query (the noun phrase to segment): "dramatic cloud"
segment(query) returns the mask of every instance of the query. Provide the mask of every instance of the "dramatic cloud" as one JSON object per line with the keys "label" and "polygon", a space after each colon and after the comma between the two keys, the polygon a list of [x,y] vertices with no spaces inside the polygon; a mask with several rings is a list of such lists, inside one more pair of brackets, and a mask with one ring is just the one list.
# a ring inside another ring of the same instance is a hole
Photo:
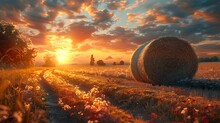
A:
{"label": "dramatic cloud", "polygon": [[3,8],[9,8],[17,10],[22,11],[26,8],[29,7],[35,7],[35,5],[41,0],[37,1],[39,0],[21,0],[23,1],[19,0],[1,0],[0,3],[0,7]]}
{"label": "dramatic cloud", "polygon": [[97,26],[102,29],[106,29],[106,28],[110,27],[113,22],[112,17],[113,17],[113,13],[111,13],[107,10],[102,10],[104,11],[99,11],[95,13],[93,21],[95,22],[93,24]]}
{"label": "dramatic cloud", "polygon": [[148,0],[135,0],[134,4],[129,6],[127,9],[134,9],[140,6],[140,4],[142,4]]}
{"label": "dramatic cloud", "polygon": [[[13,23],[17,28],[33,41],[34,47],[39,48],[39,52],[43,54],[47,52],[53,52],[55,53],[66,48],[71,54],[78,53],[85,53],[85,58],[90,56],[90,52],[99,53],[105,52],[104,58],[110,57],[123,59],[122,56],[117,56],[109,53],[121,54],[128,59],[134,49],[143,43],[162,36],[175,36],[186,39],[188,41],[194,46],[198,54],[209,55],[216,54],[220,56],[219,46],[220,38],[220,0],[154,0],[0,0],[0,20]],[[81,56],[74,59],[80,59]],[[60,46],[56,46],[59,42]]]}
{"label": "dramatic cloud", "polygon": [[196,47],[197,49],[208,50],[218,50],[219,52],[220,48],[220,44],[202,44],[204,45],[200,45]]}
{"label": "dramatic cloud", "polygon": [[160,11],[161,10],[154,9],[150,9],[152,10],[148,10],[146,14],[144,16],[140,16],[137,22],[138,24],[142,25],[149,24],[147,25],[156,23],[165,24],[175,23],[177,22],[179,18],[174,16],[167,15],[167,14]]}
{"label": "dramatic cloud", "polygon": [[206,20],[205,21],[217,23],[220,22],[220,15],[216,13],[210,13],[202,10],[198,10],[194,12],[193,17],[196,19]]}
{"label": "dramatic cloud", "polygon": [[22,18],[22,16],[19,12],[18,10],[12,9],[9,11],[6,9],[1,9],[0,12],[0,20],[1,20],[17,24],[24,23],[21,18]]}
{"label": "dramatic cloud", "polygon": [[215,36],[220,34],[220,31],[218,31],[220,28],[220,24],[218,11],[220,7],[219,1],[215,0],[211,1],[196,0],[190,1],[189,0],[183,1],[179,0],[175,0],[173,3],[169,3],[154,9],[147,10],[147,14],[137,21],[141,26],[137,27],[137,30],[142,34],[146,36],[149,40],[157,38],[163,36],[176,36],[187,39],[188,40],[193,43],[195,43],[203,41],[207,39],[211,40],[213,39],[209,37],[214,37],[218,39],[219,41],[219,36]]}
{"label": "dramatic cloud", "polygon": [[107,5],[110,10],[115,10],[119,9],[120,11],[125,9],[128,4],[128,1],[126,0],[122,0],[120,1],[112,1],[108,2],[108,4]]}
{"label": "dramatic cloud", "polygon": [[136,33],[132,30],[121,27],[116,27],[116,28],[110,31],[110,34],[94,35],[92,39],[94,42],[95,40],[94,47],[101,49],[105,48],[122,52],[123,51],[133,51],[138,46],[143,43],[147,41],[148,41],[147,38]]}
{"label": "dramatic cloud", "polygon": [[216,55],[214,56],[220,56],[220,42],[217,40],[209,41],[208,39],[207,41],[203,41],[199,43],[194,45],[195,48],[198,53],[198,56],[201,57],[208,57]]}
{"label": "dramatic cloud", "polygon": [[25,23],[23,22],[23,18],[22,11],[23,11],[28,7],[35,7],[37,4],[38,3],[37,0],[23,0],[22,2],[19,0],[1,0],[0,3],[0,19],[6,21],[11,22],[16,24],[21,23]]}
{"label": "dramatic cloud", "polygon": [[96,30],[96,28],[89,23],[84,21],[82,21],[80,22],[71,24],[70,26],[69,24],[69,29],[66,35],[69,36],[70,36],[74,43],[77,43],[84,42],[84,41],[92,36],[92,32],[93,34]]}
{"label": "dramatic cloud", "polygon": [[206,40],[207,41],[203,41],[196,44],[194,44],[194,47],[198,50],[207,50],[205,49],[212,50],[220,50],[220,42],[217,40],[210,41]]}
{"label": "dramatic cloud", "polygon": [[74,13],[81,13],[83,9],[85,9],[89,11],[89,12],[93,12],[97,10],[98,9],[96,9],[99,3],[99,1],[97,0],[46,0],[45,3],[45,5],[52,9],[57,9],[55,10],[63,11],[69,14],[70,15]]}
{"label": "dramatic cloud", "polygon": [[198,22],[189,23],[189,24],[185,26],[181,26],[174,24],[168,25],[154,26],[156,25],[149,26],[149,25],[138,27],[139,32],[145,35],[149,40],[157,38],[161,36],[175,36],[187,39],[193,43],[199,42],[204,40],[208,38],[208,36],[213,35],[219,34],[219,32],[215,30],[219,30],[220,28],[218,24],[205,23],[202,21],[196,21]]}
{"label": "dramatic cloud", "polygon": [[138,16],[138,14],[130,13],[127,14],[128,20],[128,22],[131,22],[135,20]]}

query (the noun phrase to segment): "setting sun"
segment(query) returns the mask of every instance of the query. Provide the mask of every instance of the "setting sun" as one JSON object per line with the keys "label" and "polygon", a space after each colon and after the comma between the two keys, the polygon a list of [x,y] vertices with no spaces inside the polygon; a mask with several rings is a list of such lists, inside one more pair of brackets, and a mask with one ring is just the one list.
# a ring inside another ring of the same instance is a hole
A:
{"label": "setting sun", "polygon": [[70,57],[69,53],[70,55],[69,51],[61,49],[60,49],[56,51],[56,57],[58,61],[59,64],[64,64],[68,63],[68,62],[70,58]]}
{"label": "setting sun", "polygon": [[65,60],[65,56],[60,56],[59,59],[59,61],[64,61]]}

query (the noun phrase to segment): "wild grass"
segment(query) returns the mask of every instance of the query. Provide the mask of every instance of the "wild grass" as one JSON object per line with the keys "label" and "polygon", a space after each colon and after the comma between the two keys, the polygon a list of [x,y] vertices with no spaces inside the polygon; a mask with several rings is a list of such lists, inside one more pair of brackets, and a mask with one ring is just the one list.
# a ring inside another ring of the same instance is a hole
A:
{"label": "wild grass", "polygon": [[43,91],[38,83],[40,79],[39,76],[39,71],[36,69],[21,70],[23,69],[19,70],[1,70],[0,73],[0,109],[1,114],[0,118],[0,122],[17,122],[32,123],[43,122],[47,122],[47,114],[45,110],[44,103],[44,95]]}
{"label": "wild grass", "polygon": [[[73,66],[49,68],[38,68],[14,70],[0,70],[0,122],[21,122],[28,123],[49,122],[50,117],[50,111],[48,111],[48,102],[47,97],[50,96],[46,92],[44,87],[42,87],[42,83],[47,84],[52,89],[54,94],[57,95],[58,99],[55,105],[60,105],[63,111],[67,112],[68,116],[67,118],[72,118],[78,122],[86,122],[90,123],[95,122],[148,122],[153,122],[157,123],[164,122],[216,122],[220,121],[219,112],[220,114],[220,105],[219,90],[209,90],[171,86],[154,86],[149,84],[132,81],[128,66],[107,66],[103,67],[93,66],[78,66]],[[195,78],[201,80],[206,84],[215,82],[217,83],[220,78],[220,64],[215,63],[213,64],[201,64],[199,67],[199,71]]]}
{"label": "wild grass", "polygon": [[[118,84],[112,83],[107,80],[101,80],[94,77],[90,77],[80,74],[73,72],[70,70],[63,71],[59,70],[55,70],[54,73],[61,76],[66,80],[68,80],[71,84],[80,86],[80,87],[89,89],[95,87],[99,88],[100,92],[106,95],[106,96],[111,102],[117,106],[123,108],[121,109],[127,110],[131,113],[136,117],[140,117],[146,120],[152,120],[151,114],[157,114],[158,117],[157,120],[162,121],[168,121],[166,122],[172,121],[179,122],[183,121],[186,122],[203,121],[204,117],[208,117],[207,120],[215,122],[219,120],[218,114],[220,106],[218,100],[214,100],[210,101],[202,97],[196,96],[184,95],[184,89],[178,89],[177,87],[175,91],[170,91],[165,87],[157,87],[149,86],[144,88],[137,88],[125,86]],[[210,111],[207,112],[207,106]],[[198,110],[200,112],[194,112]]]}
{"label": "wild grass", "polygon": [[143,122],[142,120],[136,119],[133,116],[126,112],[112,105],[111,104],[108,100],[105,100],[105,95],[99,92],[100,91],[96,88],[91,88],[88,92],[82,91],[84,90],[79,89],[79,87],[68,83],[64,80],[54,75],[49,71],[46,71],[44,75],[46,82],[54,91],[58,95],[59,99],[58,103],[62,106],[64,110],[69,110],[71,116],[77,118],[75,119],[79,119],[75,121],[80,122],[99,122],[103,123],[107,122],[112,123],[118,122],[122,123],[133,122]]}

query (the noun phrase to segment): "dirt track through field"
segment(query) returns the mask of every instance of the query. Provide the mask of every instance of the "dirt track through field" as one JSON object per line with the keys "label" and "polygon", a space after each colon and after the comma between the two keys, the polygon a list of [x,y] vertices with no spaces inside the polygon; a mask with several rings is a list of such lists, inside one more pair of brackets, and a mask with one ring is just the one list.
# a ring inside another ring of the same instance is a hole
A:
{"label": "dirt track through field", "polygon": [[49,120],[50,123],[65,123],[76,122],[74,118],[68,117],[69,115],[69,113],[63,110],[61,106],[59,105],[58,104],[58,97],[54,91],[48,86],[50,85],[47,85],[45,81],[47,81],[43,78],[44,70],[41,74],[41,80],[40,82],[41,86],[45,92],[46,94],[45,100],[46,100],[47,105],[46,107],[49,114],[50,119]]}
{"label": "dirt track through field", "polygon": [[[57,93],[59,97],[59,104],[63,105],[64,108],[66,104],[67,105],[71,108],[68,109],[72,115],[71,116],[75,117],[76,122],[83,123],[89,121],[95,122],[98,121],[101,123],[107,123],[105,122],[111,123],[120,122],[124,123],[125,122],[133,122],[137,120],[141,121],[139,118],[137,119],[132,116],[132,115],[120,108],[113,105],[106,99],[104,95],[99,92],[95,87],[90,89],[91,90],[87,92],[83,91],[83,89],[78,87],[77,85],[68,83],[66,80],[59,76],[54,75],[50,70],[46,71],[43,77],[45,79],[44,82],[48,84],[48,87],[52,87]],[[62,103],[60,103],[60,100],[62,100]]]}
{"label": "dirt track through field", "polygon": [[[41,73],[41,79],[40,83],[42,87],[46,94],[47,109],[49,114],[50,120],[49,122],[54,123],[66,123],[73,122],[82,121],[86,122],[88,117],[87,115],[90,110],[86,109],[86,105],[91,105],[86,103],[84,105],[85,100],[84,96],[87,95],[89,101],[93,102],[95,98],[89,94],[91,89],[95,88],[104,95],[103,99],[110,102],[107,109],[112,109],[112,107],[117,110],[121,112],[125,112],[124,116],[127,116],[140,119],[145,120],[152,119],[149,111],[157,111],[159,107],[160,111],[157,112],[164,112],[169,110],[165,105],[173,105],[168,101],[159,103],[161,98],[158,98],[161,96],[165,99],[169,98],[171,100],[178,99],[175,101],[179,102],[184,101],[188,97],[192,96],[192,89],[187,90],[183,90],[183,92],[190,92],[189,94],[183,93],[175,94],[177,87],[158,86],[154,86],[144,83],[138,83],[134,81],[126,79],[120,78],[105,77],[98,75],[98,76],[86,74],[75,73],[70,71],[60,70],[52,70],[48,69]],[[66,104],[73,108],[70,110],[64,110],[63,104],[59,103],[61,99]],[[169,121],[170,116],[172,116],[171,111],[166,114],[165,119]],[[114,114],[110,113],[109,118],[116,118]],[[83,112],[83,117],[76,114],[78,112]],[[143,95],[141,92],[137,90],[143,90]],[[155,94],[160,92],[162,94]],[[205,96],[200,95],[201,98]],[[73,107],[77,104],[75,109]],[[74,88],[78,86],[78,89]],[[214,96],[211,93],[210,96]],[[182,97],[178,97],[179,94]],[[194,94],[197,96],[199,94]],[[204,103],[209,103],[208,101]],[[198,105],[202,108],[202,106]],[[197,92],[198,90],[194,91]]]}
{"label": "dirt track through field", "polygon": [[[143,116],[143,112],[145,112],[145,109],[143,108],[137,108],[137,105],[135,109],[134,107],[131,106],[133,105],[128,106],[123,104],[124,103],[116,102],[118,101],[114,100],[114,97],[109,96],[105,95],[108,97],[108,101],[110,101],[113,105],[118,107],[123,110],[130,113],[131,114],[135,117],[137,118],[140,117],[145,118],[145,119],[150,117],[151,116],[144,114]],[[78,81],[68,81],[69,80],[62,77],[64,76],[57,75],[57,76],[66,80],[67,80],[68,84],[69,82],[70,84],[78,86],[81,89],[79,90],[83,90],[87,92],[93,88],[95,86],[87,85],[85,83]],[[96,80],[102,82],[100,81],[104,81],[105,83],[106,79],[105,77],[99,78],[95,77],[93,81]],[[139,105],[139,106],[140,107],[145,107],[140,104]],[[112,84],[114,84],[113,82]],[[126,86],[125,84],[124,86]],[[126,101],[125,99],[124,101]],[[136,105],[138,104],[134,104]]]}
{"label": "dirt track through field", "polygon": [[[145,120],[149,119],[150,118],[149,114],[150,114],[149,110],[157,111],[158,110],[164,110],[158,112],[167,112],[165,117],[167,118],[173,115],[168,113],[172,112],[170,110],[170,105],[172,108],[173,105],[178,104],[180,102],[184,102],[188,97],[193,98],[199,98],[201,99],[206,96],[215,97],[214,101],[218,97],[207,92],[211,92],[210,90],[203,93],[204,90],[200,92],[196,92],[199,91],[194,89],[189,89],[189,90],[172,87],[162,86],[153,86],[148,84],[140,83],[134,81],[130,81],[125,79],[112,79],[108,80],[107,77],[82,74],[72,72],[68,72],[60,70],[54,70],[53,74],[64,79],[65,81],[66,82],[70,84],[79,86],[80,90],[83,86],[84,89],[87,85],[87,88],[98,87],[98,88],[107,98],[113,105],[118,107],[123,110],[128,112],[137,118],[140,117]],[[175,99],[176,103],[172,105],[172,103]],[[201,108],[203,106],[199,104]],[[170,100],[174,100],[172,101],[170,103]],[[159,100],[163,99],[163,101]],[[164,100],[165,98],[166,100],[165,102]],[[206,102],[204,103],[208,103],[210,102]],[[141,90],[143,91],[138,91]]]}

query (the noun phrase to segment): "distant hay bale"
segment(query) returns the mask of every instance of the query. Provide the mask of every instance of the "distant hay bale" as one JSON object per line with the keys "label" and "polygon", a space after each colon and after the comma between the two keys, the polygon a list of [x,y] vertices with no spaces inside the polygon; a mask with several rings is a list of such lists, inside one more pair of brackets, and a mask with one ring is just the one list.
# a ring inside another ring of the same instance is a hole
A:
{"label": "distant hay bale", "polygon": [[192,78],[196,72],[198,67],[198,60],[196,55],[193,49],[187,41],[174,37],[164,37],[151,41],[147,46],[147,43],[146,43],[137,49],[134,53],[131,60],[131,71],[133,76],[135,80],[140,81],[147,82],[145,83],[162,84],[175,84],[176,81],[186,79],[192,79]]}

